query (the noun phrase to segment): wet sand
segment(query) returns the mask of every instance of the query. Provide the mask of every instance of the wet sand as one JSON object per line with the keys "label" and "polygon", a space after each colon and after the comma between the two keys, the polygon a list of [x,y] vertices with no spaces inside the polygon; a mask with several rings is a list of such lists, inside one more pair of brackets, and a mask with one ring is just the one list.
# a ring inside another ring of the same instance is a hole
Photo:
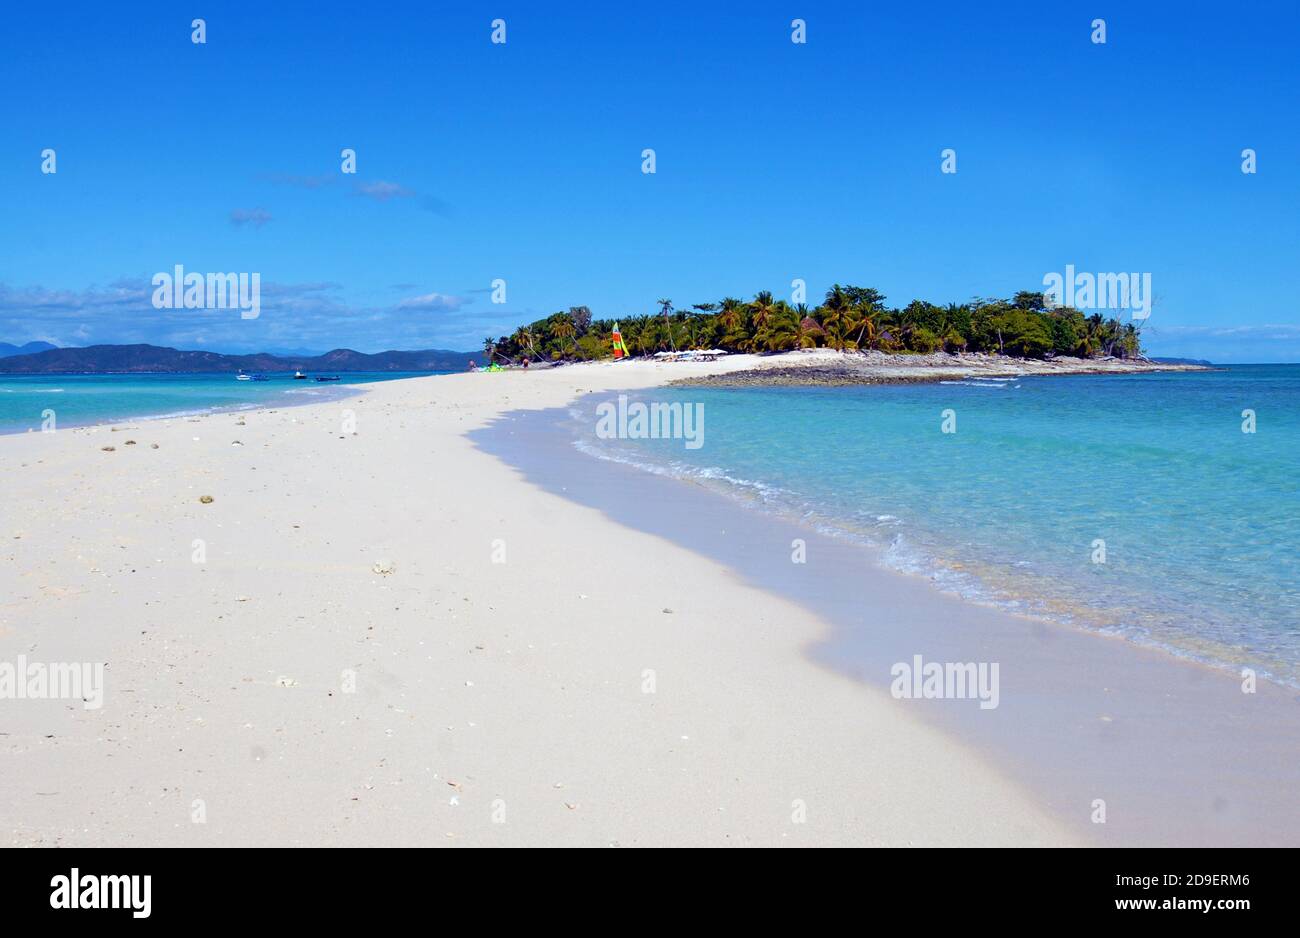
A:
{"label": "wet sand", "polygon": [[[691,481],[669,478],[584,454],[573,446],[574,425],[560,411],[511,414],[473,437],[484,449],[520,467],[530,481],[605,513],[618,522],[687,547],[734,570],[743,580],[812,611],[833,627],[807,650],[815,661],[877,689],[888,690],[894,663],[915,661],[999,663],[1000,697],[997,708],[981,709],[977,700],[894,700],[899,710],[918,715],[991,758],[1079,837],[1107,845],[1300,845],[1300,699],[1292,689],[1261,681],[1253,694],[1243,693],[1239,676],[1117,638],[972,603],[939,592],[924,578],[883,569],[875,550],[763,512]],[[797,537],[807,544],[806,564],[791,563],[791,544]],[[1105,823],[1094,823],[1098,800],[1105,802]]]}

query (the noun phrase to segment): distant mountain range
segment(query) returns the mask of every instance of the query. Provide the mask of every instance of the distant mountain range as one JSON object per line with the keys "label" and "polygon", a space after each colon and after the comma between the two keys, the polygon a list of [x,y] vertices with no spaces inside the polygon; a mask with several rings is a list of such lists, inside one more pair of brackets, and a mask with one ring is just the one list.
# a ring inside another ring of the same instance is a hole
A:
{"label": "distant mountain range", "polygon": [[32,354],[57,348],[57,346],[46,342],[34,341],[20,346],[0,342],[0,358],[6,358],[14,356]]}
{"label": "distant mountain range", "polygon": [[367,354],[348,349],[338,349],[313,357],[291,357],[268,354],[230,355],[201,351],[187,351],[149,345],[100,345],[83,348],[56,348],[43,343],[31,343],[45,348],[30,354],[20,350],[0,358],[0,373],[17,374],[200,373],[271,372],[300,370],[311,373],[410,371],[464,371],[471,360],[484,357],[481,352],[459,352],[447,350],[391,351]]}
{"label": "distant mountain range", "polygon": [[1150,361],[1161,364],[1195,365],[1206,366],[1213,366],[1212,362],[1205,360],[1187,358],[1167,357],[1151,357]]}

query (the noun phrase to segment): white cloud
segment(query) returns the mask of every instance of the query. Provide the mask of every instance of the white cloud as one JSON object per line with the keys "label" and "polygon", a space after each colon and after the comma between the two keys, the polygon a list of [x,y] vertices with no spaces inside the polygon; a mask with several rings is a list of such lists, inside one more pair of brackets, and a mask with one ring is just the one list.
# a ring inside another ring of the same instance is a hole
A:
{"label": "white cloud", "polygon": [[417,309],[435,311],[454,311],[469,302],[466,298],[435,293],[425,294],[401,300],[397,304],[396,309]]}
{"label": "white cloud", "polygon": [[415,195],[414,191],[396,183],[382,180],[358,184],[356,191],[360,194],[380,202],[386,202],[394,198],[409,198]]}
{"label": "white cloud", "polygon": [[[247,321],[225,309],[154,309],[150,276],[142,275],[80,290],[52,289],[41,286],[14,288],[0,282],[0,341],[24,342],[37,339],[63,346],[145,343],[187,349],[251,352],[272,348],[303,347],[319,348],[350,347],[365,351],[435,348],[466,349],[477,346],[481,338],[479,318],[490,312],[474,313],[471,298],[432,292],[393,303],[356,303],[346,298],[340,284],[327,282],[286,283],[263,279],[261,317]],[[492,318],[512,322],[511,313],[492,309]]]}

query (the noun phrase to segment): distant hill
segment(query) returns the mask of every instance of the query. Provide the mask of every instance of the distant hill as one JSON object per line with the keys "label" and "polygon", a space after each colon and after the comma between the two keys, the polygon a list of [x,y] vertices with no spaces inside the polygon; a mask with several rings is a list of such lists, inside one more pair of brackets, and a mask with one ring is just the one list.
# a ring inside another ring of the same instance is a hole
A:
{"label": "distant hill", "polygon": [[1151,357],[1149,360],[1156,363],[1163,364],[1189,365],[1212,366],[1213,363],[1207,360],[1172,357]]}
{"label": "distant hill", "polygon": [[234,373],[242,369],[250,373],[300,370],[310,373],[334,373],[372,371],[464,371],[470,360],[483,357],[481,352],[460,352],[445,350],[395,351],[367,354],[347,349],[337,349],[315,357],[285,357],[268,354],[230,355],[201,351],[188,351],[141,344],[137,345],[101,345],[82,348],[52,348],[32,354],[20,354],[0,359],[0,373],[17,374],[198,373]]}
{"label": "distant hill", "polygon": [[8,343],[0,343],[0,358],[6,358],[14,356],[32,354],[58,348],[54,344],[40,341],[35,341],[19,346]]}

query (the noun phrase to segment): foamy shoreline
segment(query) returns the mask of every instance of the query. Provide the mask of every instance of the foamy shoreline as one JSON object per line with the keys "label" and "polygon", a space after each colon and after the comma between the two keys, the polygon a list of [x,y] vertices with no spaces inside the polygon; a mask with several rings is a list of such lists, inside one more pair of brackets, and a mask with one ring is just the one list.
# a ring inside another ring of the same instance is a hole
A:
{"label": "foamy shoreline", "polygon": [[[544,412],[515,411],[473,437],[482,447],[520,469],[530,482],[605,514],[631,529],[675,543],[725,567],[746,583],[803,607],[828,626],[805,650],[814,661],[883,692],[892,690],[893,667],[920,654],[928,661],[996,662],[1006,691],[997,709],[981,710],[966,700],[908,701],[902,705],[976,750],[1030,790],[1031,801],[1051,808],[1074,835],[1107,845],[1292,845],[1300,841],[1288,794],[1300,783],[1296,748],[1300,727],[1292,690],[1260,678],[1256,693],[1242,694],[1240,674],[1174,654],[1173,650],[983,601],[971,601],[925,576],[902,571],[887,562],[880,546],[829,531],[805,515],[774,512],[695,480],[620,459],[599,458],[575,438],[571,405]],[[1098,799],[1112,811],[1107,823],[1094,822],[1091,809]],[[790,563],[795,539],[806,546],[806,564]]]}
{"label": "foamy shoreline", "polygon": [[470,844],[864,844],[1068,844],[1082,841],[1003,768],[920,719],[903,702],[822,669],[800,653],[827,632],[815,613],[737,579],[726,566],[532,485],[464,437],[508,412],[562,406],[579,394],[656,386],[683,374],[737,372],[772,360],[738,356],[713,364],[606,363],[524,372],[440,376],[375,383],[346,401],[155,422],[132,429],[133,447],[106,427],[0,439],[0,468],[9,494],[0,611],[0,661],[24,651],[48,661],[108,661],[104,706],[92,712],[70,701],[0,701],[12,770],[0,777],[0,822],[11,844]]}

